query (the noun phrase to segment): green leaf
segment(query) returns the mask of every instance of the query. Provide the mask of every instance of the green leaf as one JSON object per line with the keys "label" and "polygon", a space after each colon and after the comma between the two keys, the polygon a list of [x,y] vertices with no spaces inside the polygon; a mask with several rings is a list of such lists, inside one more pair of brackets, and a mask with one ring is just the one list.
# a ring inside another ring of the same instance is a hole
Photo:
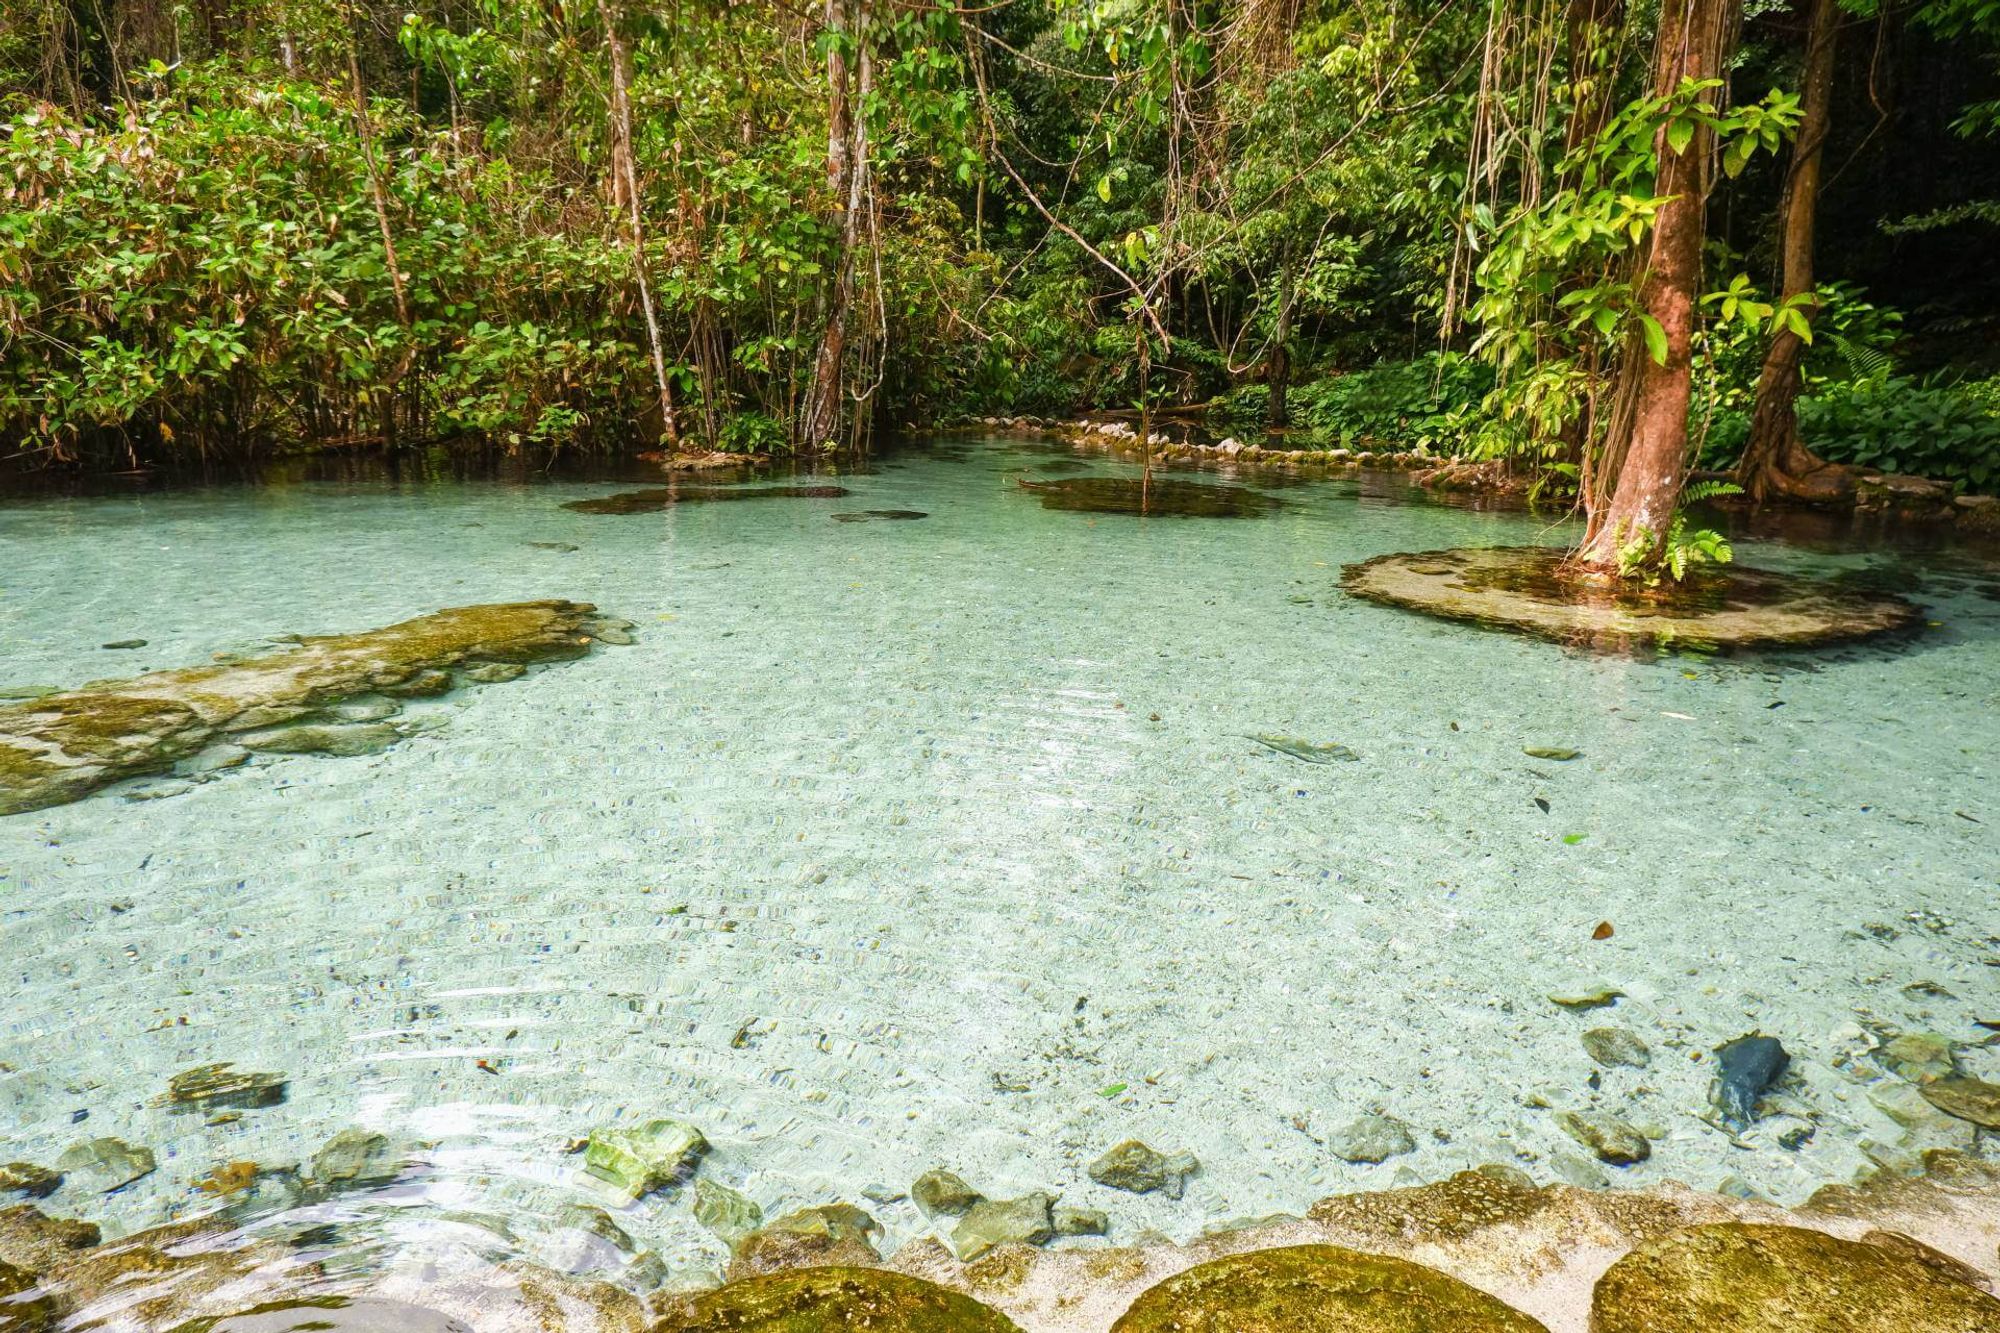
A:
{"label": "green leaf", "polygon": [[1649,355],[1656,365],[1666,365],[1669,351],[1668,341],[1664,330],[1657,319],[1646,313],[1639,316],[1641,330]]}
{"label": "green leaf", "polygon": [[1584,833],[1570,833],[1563,836],[1561,840],[1566,845],[1576,845],[1583,841],[1588,835]]}
{"label": "green leaf", "polygon": [[1696,126],[1693,120],[1686,118],[1679,118],[1668,123],[1666,130],[1666,137],[1671,150],[1676,156],[1684,153],[1694,137]]}
{"label": "green leaf", "polygon": [[1108,1099],[1114,1098],[1126,1091],[1128,1084],[1120,1081],[1097,1091],[1099,1096]]}

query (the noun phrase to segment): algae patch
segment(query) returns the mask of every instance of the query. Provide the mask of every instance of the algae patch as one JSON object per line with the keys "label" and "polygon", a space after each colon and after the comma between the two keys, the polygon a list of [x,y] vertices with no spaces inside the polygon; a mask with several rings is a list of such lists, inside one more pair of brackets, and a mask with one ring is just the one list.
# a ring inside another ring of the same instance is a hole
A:
{"label": "algae patch", "polygon": [[572,659],[586,654],[595,640],[622,638],[628,622],[598,616],[590,604],[552,600],[447,609],[376,630],[302,639],[294,649],[266,656],[98,683],[0,707],[0,814],[13,814],[70,802],[124,778],[164,772],[212,747],[254,732],[262,749],[341,751],[342,745],[268,743],[284,727],[346,736],[355,724],[342,724],[335,705],[359,695],[427,695],[494,675],[481,668]]}

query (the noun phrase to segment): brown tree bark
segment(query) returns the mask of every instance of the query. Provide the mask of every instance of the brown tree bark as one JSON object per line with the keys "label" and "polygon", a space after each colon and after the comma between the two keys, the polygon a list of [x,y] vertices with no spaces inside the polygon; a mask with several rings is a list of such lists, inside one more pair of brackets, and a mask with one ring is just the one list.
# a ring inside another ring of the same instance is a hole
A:
{"label": "brown tree bark", "polygon": [[851,78],[842,41],[833,41],[828,50],[829,120],[828,177],[839,234],[833,276],[823,327],[800,417],[799,445],[812,450],[846,440],[845,383],[847,328],[855,293],[855,256],[859,247],[868,169],[867,129],[858,112],[870,92],[873,73],[867,34],[868,0],[826,0],[825,22],[830,32],[856,47],[855,75]]}
{"label": "brown tree bark", "polygon": [[1283,258],[1278,311],[1268,363],[1267,376],[1269,392],[1266,423],[1268,428],[1275,430],[1289,425],[1288,389],[1290,374],[1289,347],[1296,296],[1296,276],[1293,256],[1288,248]]}
{"label": "brown tree bark", "polygon": [[[1674,152],[1664,124],[1654,140],[1659,169],[1654,194],[1670,198],[1657,214],[1639,274],[1638,306],[1665,334],[1666,356],[1657,362],[1637,333],[1624,352],[1603,452],[1586,478],[1584,493],[1589,522],[1577,562],[1592,573],[1616,572],[1622,546],[1668,530],[1687,475],[1687,425],[1691,394],[1692,340],[1702,276],[1706,200],[1713,181],[1713,133],[1699,124],[1681,152]],[[1664,0],[1654,59],[1653,94],[1672,96],[1685,79],[1722,79],[1734,41],[1740,12],[1738,0]],[[1719,101],[1722,89],[1707,95]]]}
{"label": "brown tree bark", "polygon": [[675,406],[665,360],[662,337],[652,296],[645,253],[643,210],[638,187],[632,141],[633,120],[630,96],[630,55],[621,34],[622,8],[608,5],[604,15],[611,84],[613,157],[616,180],[614,199],[623,203],[630,234],[635,278],[647,330],[650,356],[655,374],[664,440],[669,450],[679,449],[679,437]]}
{"label": "brown tree bark", "polygon": [[[1853,491],[1853,471],[1827,462],[1811,451],[1800,438],[1796,409],[1806,343],[1794,330],[1780,327],[1775,331],[1759,377],[1749,438],[1737,470],[1738,481],[1756,502],[1777,498],[1825,501],[1842,499]],[[1781,204],[1780,235],[1783,301],[1806,298],[1799,308],[1809,321],[1818,311],[1814,273],[1814,234],[1823,152],[1830,126],[1831,96],[1839,18],[1837,0],[1810,0],[1807,46],[1802,81],[1800,125]]]}

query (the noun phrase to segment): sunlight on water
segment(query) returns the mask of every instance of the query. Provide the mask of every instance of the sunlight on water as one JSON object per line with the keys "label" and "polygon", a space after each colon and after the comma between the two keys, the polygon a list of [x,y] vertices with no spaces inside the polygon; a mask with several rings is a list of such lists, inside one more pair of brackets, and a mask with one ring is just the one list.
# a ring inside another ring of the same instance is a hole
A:
{"label": "sunlight on water", "polygon": [[[1389,551],[1557,539],[1532,518],[1401,503],[1346,480],[1291,488],[1262,516],[1146,519],[1048,509],[1017,480],[1048,475],[1044,450],[953,444],[835,479],[849,494],[591,513],[564,506],[631,491],[613,483],[313,484],[0,505],[0,686],[63,685],[271,649],[270,635],[372,628],[448,605],[572,597],[637,622],[637,643],[425,704],[444,724],[368,758],[269,758],[158,800],[156,780],[0,822],[0,1159],[51,1164],[75,1142],[110,1135],[154,1150],[158,1170],[111,1195],[76,1177],[42,1206],[123,1232],[215,1206],[197,1184],[227,1162],[300,1165],[346,1125],[387,1133],[410,1165],[396,1184],[327,1201],[266,1175],[246,1213],[291,1226],[331,1220],[383,1267],[466,1243],[619,1273],[562,1220],[567,1203],[605,1205],[672,1282],[720,1272],[728,1252],[671,1192],[622,1210],[565,1149],[599,1124],[664,1114],[699,1124],[716,1149],[703,1171],[778,1213],[951,1168],[996,1198],[1040,1188],[1110,1213],[1114,1239],[1305,1206],[1323,1195],[1509,1162],[1537,1177],[1745,1187],[1782,1201],[1948,1137],[1912,1139],[1869,1098],[1873,1034],[1935,1030],[1971,1042],[1996,1018],[2000,573],[1968,554],[1869,558],[1742,543],[1739,559],[1793,570],[1910,573],[1935,625],[1913,642],[1764,658],[1594,657],[1345,599],[1340,566]],[[1741,1148],[1709,1120],[1713,1047],[1754,1029],[1783,1038],[1797,1077]],[[285,1104],[211,1118],[154,1104],[175,1073],[219,1060],[290,1080]],[[1102,1189],[1083,1168],[1130,1137],[1201,1159],[1183,1200]],[[1659,1134],[1645,1164],[1602,1168],[1555,1123],[1558,1110],[1596,1107]],[[1329,1137],[1370,1110],[1406,1121],[1417,1147],[1373,1167],[1334,1156]],[[1579,1036],[1615,1025],[1651,1048],[1646,1067],[1599,1067]],[[894,1244],[929,1231],[909,1202],[869,1203]],[[1355,762],[1306,762],[1254,737],[1349,748]],[[1614,1006],[1571,1011],[1546,996],[1601,986],[1624,993]],[[1977,1048],[1968,1072],[2000,1079],[2000,1055]]]}

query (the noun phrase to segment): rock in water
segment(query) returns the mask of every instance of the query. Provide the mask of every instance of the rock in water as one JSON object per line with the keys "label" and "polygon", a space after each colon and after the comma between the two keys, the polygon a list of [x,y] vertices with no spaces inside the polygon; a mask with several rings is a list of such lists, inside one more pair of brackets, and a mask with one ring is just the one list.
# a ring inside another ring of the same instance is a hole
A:
{"label": "rock in water", "polygon": [[401,1164],[385,1134],[350,1127],[337,1132],[310,1160],[310,1174],[313,1181],[322,1186],[369,1183],[392,1180],[400,1173]]}
{"label": "rock in water", "polygon": [[881,1227],[867,1212],[848,1204],[832,1204],[796,1211],[745,1235],[733,1248],[728,1278],[733,1282],[784,1269],[819,1265],[868,1266],[880,1261],[872,1237]]}
{"label": "rock in water", "polygon": [[319,1295],[310,1299],[261,1305],[237,1314],[195,1321],[195,1325],[211,1333],[303,1333],[309,1329],[321,1333],[474,1333],[467,1325],[442,1313],[390,1300]]}
{"label": "rock in water", "polygon": [[[548,601],[454,608],[368,632],[304,639],[295,648],[261,657],[103,682],[0,707],[0,816],[70,802],[123,778],[162,772],[236,733],[262,730],[300,719],[358,695],[404,696],[449,690],[455,681],[451,669],[495,662],[526,663],[580,657],[590,650],[597,619],[588,604]],[[381,723],[339,723],[320,730],[347,733]],[[357,738],[345,733],[331,742],[344,747]]]}
{"label": "rock in water", "polygon": [[821,1266],[734,1282],[723,1288],[667,1305],[653,1333],[834,1333],[838,1330],[866,1330],[870,1333],[1021,1333],[1012,1320],[968,1297],[919,1278],[878,1268]]}
{"label": "rock in water", "polygon": [[910,1197],[927,1218],[938,1215],[961,1216],[974,1205],[984,1200],[984,1196],[972,1188],[956,1174],[935,1168],[920,1177],[911,1185]]}
{"label": "rock in water", "polygon": [[1408,1153],[1415,1149],[1416,1143],[1407,1124],[1393,1117],[1381,1114],[1365,1114],[1333,1133],[1327,1141],[1327,1146],[1335,1155],[1348,1162],[1358,1164],[1377,1164],[1392,1157]]}
{"label": "rock in water", "polygon": [[1730,1041],[1717,1049],[1718,1074],[1710,1095],[1726,1123],[1738,1129],[1747,1129],[1757,1118],[1756,1106],[1759,1100],[1784,1074],[1791,1058],[1776,1038],[1751,1033]]}
{"label": "rock in water", "polygon": [[61,1186],[64,1178],[61,1174],[23,1161],[0,1165],[0,1194],[19,1194],[29,1198],[45,1198]]}
{"label": "rock in water", "polygon": [[1624,1028],[1598,1028],[1585,1031],[1581,1038],[1584,1048],[1594,1061],[1603,1066],[1643,1068],[1650,1064],[1650,1049],[1637,1035]]}
{"label": "rock in water", "polygon": [[1051,1208],[1052,1200],[1049,1194],[1039,1192],[1011,1200],[985,1200],[969,1208],[952,1232],[952,1249],[961,1262],[971,1262],[999,1245],[1008,1243],[1045,1244],[1055,1234]]}
{"label": "rock in water", "polygon": [[1939,1079],[1921,1086],[1920,1090],[1925,1100],[1947,1114],[1991,1130],[2000,1131],[2000,1085],[1975,1078],[1959,1076]]}
{"label": "rock in water", "polygon": [[1885,1069],[1901,1078],[1914,1083],[1925,1083],[1957,1073],[1957,1060],[1953,1043],[1946,1037],[1933,1033],[1904,1033],[1883,1044],[1874,1054],[1877,1061]]}
{"label": "rock in water", "polygon": [[1678,1229],[1644,1242],[1610,1267],[1593,1291],[1589,1326],[1593,1333],[1979,1333],[2000,1328],[2000,1301],[1904,1253],[1803,1228],[1724,1222]]}
{"label": "rock in water", "polygon": [[1109,1150],[1088,1168],[1089,1177],[1098,1184],[1133,1193],[1164,1192],[1171,1200],[1183,1197],[1186,1179],[1199,1171],[1199,1163],[1191,1154],[1183,1153],[1167,1156],[1136,1140],[1128,1140]]}
{"label": "rock in water", "polygon": [[1565,1132],[1592,1151],[1598,1159],[1612,1165],[1627,1166],[1647,1160],[1650,1156],[1650,1143],[1637,1129],[1617,1116],[1603,1112],[1562,1112],[1557,1120]]}
{"label": "rock in water", "polygon": [[1112,1326],[1111,1333],[1547,1333],[1541,1324],[1447,1274],[1402,1259],[1326,1245],[1307,1245],[1254,1251],[1200,1264],[1169,1278],[1141,1294]]}
{"label": "rock in water", "polygon": [[713,1181],[703,1179],[696,1182],[694,1189],[693,1215],[698,1222],[726,1243],[733,1246],[761,1224],[763,1215],[761,1207],[745,1195]]}
{"label": "rock in water", "polygon": [[171,1078],[167,1092],[157,1102],[176,1112],[208,1112],[221,1109],[260,1109],[282,1104],[287,1098],[288,1083],[284,1076],[276,1073],[235,1071],[229,1062],[193,1067]]}
{"label": "rock in water", "polygon": [[1055,1233],[1059,1236],[1071,1237],[1084,1236],[1103,1236],[1109,1233],[1109,1217],[1101,1210],[1067,1206],[1052,1209],[1052,1221]]}
{"label": "rock in water", "polygon": [[586,1147],[585,1169],[588,1174],[612,1184],[634,1199],[681,1180],[691,1172],[710,1146],[698,1129],[682,1122],[661,1118],[633,1126],[614,1126],[593,1131]]}
{"label": "rock in water", "polygon": [[114,1192],[152,1173],[156,1168],[155,1155],[149,1148],[131,1145],[114,1137],[105,1137],[77,1144],[65,1151],[58,1159],[57,1165],[64,1174],[84,1178],[93,1188],[105,1193]]}

